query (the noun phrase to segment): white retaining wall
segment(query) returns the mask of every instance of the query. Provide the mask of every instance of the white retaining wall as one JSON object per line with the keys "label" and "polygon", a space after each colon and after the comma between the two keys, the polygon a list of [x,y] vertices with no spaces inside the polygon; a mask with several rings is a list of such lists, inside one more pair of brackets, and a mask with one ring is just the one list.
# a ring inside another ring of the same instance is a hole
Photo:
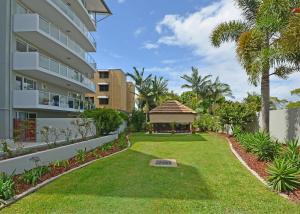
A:
{"label": "white retaining wall", "polygon": [[40,160],[36,163],[40,166],[46,166],[53,162],[57,160],[66,160],[76,156],[78,150],[84,150],[89,151],[94,149],[100,146],[110,142],[118,138],[118,134],[114,134],[106,136],[90,140],[61,147],[39,152],[26,155],[5,160],[0,161],[0,172],[4,172],[8,174],[15,172],[15,174],[20,174],[24,172],[24,170],[29,170],[36,167],[36,164],[34,160]]}
{"label": "white retaining wall", "polygon": [[[62,129],[66,129],[68,128],[71,130],[72,134],[71,138],[69,139],[78,139],[82,137],[74,125],[72,123],[78,118],[37,118],[36,121],[36,142],[43,142],[42,137],[40,133],[41,129],[46,126],[48,127],[50,126],[54,128]],[[94,136],[96,135],[96,131],[95,127],[93,123],[91,123],[91,128],[89,132],[88,133],[87,137]],[[62,133],[58,138],[58,142],[61,141],[65,141],[65,137]],[[53,135],[50,139],[50,141],[53,141],[54,136]]]}
{"label": "white retaining wall", "polygon": [[[299,138],[300,141],[300,108],[294,108],[296,109],[292,109],[274,110],[270,111],[270,132],[271,136],[277,139],[282,142],[283,142],[287,139],[295,139]],[[259,117],[259,127],[261,127],[262,121],[261,114]]]}

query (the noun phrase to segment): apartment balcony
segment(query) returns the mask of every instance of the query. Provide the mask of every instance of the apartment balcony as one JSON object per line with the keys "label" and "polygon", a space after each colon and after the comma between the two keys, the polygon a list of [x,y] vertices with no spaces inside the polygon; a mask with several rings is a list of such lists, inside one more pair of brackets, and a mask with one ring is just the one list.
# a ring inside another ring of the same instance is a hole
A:
{"label": "apartment balcony", "polygon": [[94,31],[97,29],[93,23],[89,24],[89,29],[86,26],[80,19],[86,20],[88,15],[83,13],[79,18],[70,7],[74,2],[74,7],[77,3],[77,0],[73,0],[67,5],[64,1],[60,0],[45,0],[41,1],[33,0],[23,0],[22,2],[28,7],[37,13],[42,15],[46,19],[53,23],[65,32],[69,32],[72,38],[77,42],[87,51],[91,52],[96,51],[96,44],[95,40],[89,31],[89,30]]}
{"label": "apartment balcony", "polygon": [[13,107],[17,109],[31,109],[50,110],[54,111],[77,112],[81,112],[85,109],[88,109],[89,107],[85,102],[79,99],[74,98],[46,91],[32,90],[14,90],[13,95]]}
{"label": "apartment balcony", "polygon": [[83,93],[95,93],[96,87],[94,83],[89,79],[79,72],[73,69],[68,66],[57,61],[49,57],[37,52],[15,52],[13,62],[13,69],[27,76],[57,85],[72,91],[79,91]]}
{"label": "apartment balcony", "polygon": [[16,14],[14,17],[14,32],[23,38],[40,48],[46,51],[52,55],[57,57],[67,64],[71,64],[75,68],[83,73],[84,72],[92,74],[96,71],[96,64],[92,57],[86,52],[82,49],[80,45],[70,38],[70,37],[55,26],[39,16],[38,14]]}

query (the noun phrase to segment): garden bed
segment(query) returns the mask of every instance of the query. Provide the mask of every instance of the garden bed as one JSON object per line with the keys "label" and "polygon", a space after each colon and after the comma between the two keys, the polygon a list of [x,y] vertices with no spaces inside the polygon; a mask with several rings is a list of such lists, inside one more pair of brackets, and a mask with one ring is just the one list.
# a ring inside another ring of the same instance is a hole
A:
{"label": "garden bed", "polygon": [[[267,170],[268,166],[270,163],[266,161],[260,161],[256,155],[246,151],[233,136],[222,134],[222,136],[227,137],[231,143],[233,148],[239,155],[248,166],[250,168],[256,172],[259,176],[267,182],[268,175]],[[300,202],[300,188],[297,188],[299,189],[289,192],[282,192],[285,194],[292,200],[298,202]]]}
{"label": "garden bed", "polygon": [[[88,152],[82,151],[84,150],[78,151],[77,155],[67,160],[60,161],[56,161],[52,163],[48,166],[39,166],[22,174],[16,175],[12,177],[14,184],[14,194],[18,196],[12,198],[8,200],[8,204],[13,203],[16,199],[20,199],[26,195],[37,186],[42,185],[42,186],[52,179],[57,177],[60,175],[64,174],[69,171],[71,171],[86,165],[90,162],[109,156],[113,154],[121,151],[129,147],[129,142],[128,137],[123,134],[117,139],[110,143],[103,145]],[[47,170],[39,176],[34,183],[30,182],[26,182],[24,178],[26,173],[30,174],[30,180],[34,177],[32,172],[37,169],[41,168],[43,167]]]}

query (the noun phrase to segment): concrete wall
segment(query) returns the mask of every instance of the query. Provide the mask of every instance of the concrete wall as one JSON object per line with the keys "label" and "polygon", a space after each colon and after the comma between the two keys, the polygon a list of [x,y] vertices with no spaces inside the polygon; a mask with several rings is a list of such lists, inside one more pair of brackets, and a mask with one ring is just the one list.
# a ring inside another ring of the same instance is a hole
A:
{"label": "concrete wall", "polygon": [[8,174],[15,172],[15,174],[20,174],[24,172],[24,170],[29,170],[36,167],[36,163],[32,159],[38,159],[37,166],[46,166],[53,162],[57,160],[66,160],[76,156],[78,150],[84,150],[89,151],[94,149],[100,146],[110,142],[118,138],[118,134],[111,135],[87,141],[69,145],[40,152],[30,154],[23,156],[18,157],[0,161],[0,172],[4,172]]}
{"label": "concrete wall", "polygon": [[150,114],[150,122],[153,123],[171,123],[175,122],[180,123],[190,123],[194,121],[196,117],[196,115],[192,114]]}
{"label": "concrete wall", "polygon": [[[77,129],[76,128],[72,123],[73,122],[77,119],[75,118],[37,118],[36,121],[36,128],[37,126],[36,132],[37,138],[37,142],[42,142],[42,137],[40,133],[41,129],[46,126],[49,126],[60,129],[65,129],[69,128],[71,130],[72,134],[71,139],[74,139],[81,138],[81,136]],[[91,128],[88,133],[88,137],[97,135],[96,134],[96,130],[94,125],[92,122],[91,127]],[[58,141],[65,141],[65,137],[64,135],[60,135]],[[54,136],[52,136],[50,140],[53,141]]]}
{"label": "concrete wall", "polygon": [[[276,138],[280,141],[282,142],[286,140],[287,139],[299,138],[300,141],[300,108],[296,108],[294,109],[274,110],[270,111],[270,133],[272,137]],[[259,125],[261,128],[262,120],[261,115],[259,115]]]}

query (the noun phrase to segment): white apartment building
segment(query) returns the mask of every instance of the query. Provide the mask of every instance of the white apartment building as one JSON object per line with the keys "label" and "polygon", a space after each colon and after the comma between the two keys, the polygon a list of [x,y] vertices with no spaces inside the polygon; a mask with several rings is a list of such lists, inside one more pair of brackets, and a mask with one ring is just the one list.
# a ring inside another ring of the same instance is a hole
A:
{"label": "white apartment building", "polygon": [[110,14],[110,10],[103,0],[0,0],[0,7],[0,130],[0,138],[13,138],[14,130],[18,125],[18,121],[39,118],[68,118],[90,106],[84,100],[85,93],[94,93],[96,89],[95,85],[90,79],[96,71],[96,64],[89,52],[96,52],[96,43],[90,32],[96,31],[96,14]]}

